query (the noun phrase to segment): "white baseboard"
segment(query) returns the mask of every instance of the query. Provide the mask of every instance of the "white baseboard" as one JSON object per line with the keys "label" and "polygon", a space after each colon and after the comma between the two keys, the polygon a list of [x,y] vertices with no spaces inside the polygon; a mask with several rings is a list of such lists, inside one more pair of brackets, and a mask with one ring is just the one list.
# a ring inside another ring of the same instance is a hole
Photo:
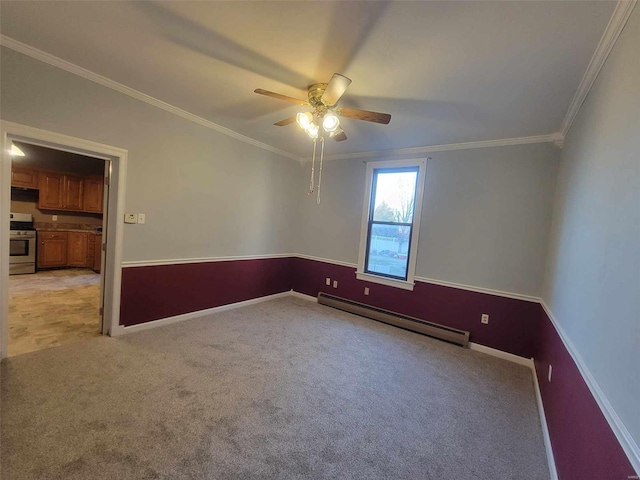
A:
{"label": "white baseboard", "polygon": [[317,302],[317,298],[316,297],[305,294],[291,290],[289,293],[289,295],[309,301],[313,302]]}
{"label": "white baseboard", "polygon": [[516,363],[530,368],[532,374],[536,399],[540,420],[550,476],[550,480],[558,480],[558,476],[551,444],[550,436],[548,428],[536,372],[533,358],[529,359],[496,349],[475,343],[469,341],[469,349],[477,351]]}
{"label": "white baseboard", "polygon": [[581,375],[600,409],[634,469],[640,475],[640,447],[635,441],[606,396],[577,349],[553,314],[549,306],[541,299],[541,304],[566,349],[576,365]]}
{"label": "white baseboard", "polygon": [[522,365],[531,368],[532,359],[527,358],[523,357],[496,349],[472,342],[469,342],[469,349],[490,355]]}
{"label": "white baseboard", "polygon": [[256,304],[279,298],[287,297],[292,295],[292,291],[288,291],[279,293],[256,298],[248,300],[206,309],[196,311],[178,315],[129,326],[120,326],[117,331],[112,332],[112,336],[117,336],[146,330],[184,321],[204,316],[212,313],[216,313]]}
{"label": "white baseboard", "polygon": [[534,362],[532,360],[531,365],[536,399],[540,420],[548,463],[549,471],[551,480],[558,480],[558,476],[553,453],[550,436],[547,423],[542,399]]}

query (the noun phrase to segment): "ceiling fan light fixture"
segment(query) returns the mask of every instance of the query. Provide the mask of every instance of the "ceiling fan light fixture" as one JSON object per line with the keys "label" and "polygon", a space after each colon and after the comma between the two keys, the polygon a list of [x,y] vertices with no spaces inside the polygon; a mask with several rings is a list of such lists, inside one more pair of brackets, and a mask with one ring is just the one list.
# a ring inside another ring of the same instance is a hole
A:
{"label": "ceiling fan light fixture", "polygon": [[313,120],[313,116],[310,112],[306,112],[302,113],[303,112],[296,114],[296,121],[301,128],[305,130],[312,124]]}
{"label": "ceiling fan light fixture", "polygon": [[342,128],[339,126],[337,126],[336,129],[335,129],[329,133],[330,138],[332,138],[343,133],[344,132]]}
{"label": "ceiling fan light fixture", "polygon": [[317,139],[318,137],[319,127],[318,125],[314,123],[310,123],[305,130],[308,134],[311,139]]}
{"label": "ceiling fan light fixture", "polygon": [[335,132],[339,127],[340,122],[338,117],[334,113],[330,113],[325,115],[323,121],[323,128],[326,132],[330,133]]}

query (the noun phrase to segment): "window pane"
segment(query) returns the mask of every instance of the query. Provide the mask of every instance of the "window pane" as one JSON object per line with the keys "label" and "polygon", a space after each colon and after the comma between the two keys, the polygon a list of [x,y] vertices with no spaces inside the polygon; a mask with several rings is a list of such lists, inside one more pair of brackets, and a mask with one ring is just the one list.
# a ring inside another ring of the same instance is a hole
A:
{"label": "window pane", "polygon": [[379,172],[375,175],[376,181],[375,189],[374,210],[373,220],[387,222],[412,223],[413,219],[415,193],[417,174],[417,170],[411,171]]}
{"label": "window pane", "polygon": [[407,273],[409,242],[411,235],[411,227],[405,226],[400,227],[396,226],[373,224],[371,227],[371,234],[369,240],[367,265],[365,267],[367,272],[379,273],[396,277],[406,279]]}

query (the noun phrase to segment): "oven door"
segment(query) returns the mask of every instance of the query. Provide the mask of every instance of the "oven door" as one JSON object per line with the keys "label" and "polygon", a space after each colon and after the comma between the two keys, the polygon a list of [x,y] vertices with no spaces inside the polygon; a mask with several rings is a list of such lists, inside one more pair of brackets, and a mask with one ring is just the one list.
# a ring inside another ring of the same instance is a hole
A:
{"label": "oven door", "polygon": [[35,254],[36,242],[34,236],[18,236],[10,235],[10,265],[29,263],[35,263]]}

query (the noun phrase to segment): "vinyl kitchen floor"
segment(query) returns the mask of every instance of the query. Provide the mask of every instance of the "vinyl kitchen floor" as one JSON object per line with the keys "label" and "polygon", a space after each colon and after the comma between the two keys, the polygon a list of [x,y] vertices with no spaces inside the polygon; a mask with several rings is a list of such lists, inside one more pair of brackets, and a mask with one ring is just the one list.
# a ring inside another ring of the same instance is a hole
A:
{"label": "vinyl kitchen floor", "polygon": [[88,269],[66,269],[39,272],[35,274],[9,276],[9,334],[8,355],[13,356],[57,346],[83,338],[99,336],[100,275]]}

